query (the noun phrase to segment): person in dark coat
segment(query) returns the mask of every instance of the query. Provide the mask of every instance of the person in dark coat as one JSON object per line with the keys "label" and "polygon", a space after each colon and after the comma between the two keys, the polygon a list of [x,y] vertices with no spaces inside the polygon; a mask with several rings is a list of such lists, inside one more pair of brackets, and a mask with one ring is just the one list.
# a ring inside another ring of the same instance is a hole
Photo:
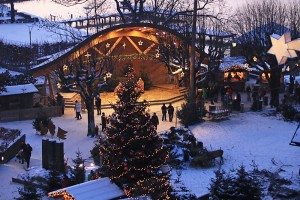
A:
{"label": "person in dark coat", "polygon": [[167,108],[164,103],[162,107],[161,106],[162,116],[162,121],[166,121],[166,118]]}
{"label": "person in dark coat", "polygon": [[159,120],[155,112],[154,111],[152,118],[151,116],[151,121],[150,119],[152,126],[153,124],[156,128],[156,130],[159,123]]}
{"label": "person in dark coat", "polygon": [[169,121],[172,122],[174,113],[174,108],[171,103],[170,103],[167,109],[168,109]]}
{"label": "person in dark coat", "polygon": [[26,144],[26,147],[24,153],[24,158],[27,165],[27,168],[29,168],[31,155],[32,149],[31,145],[30,144]]}
{"label": "person in dark coat", "polygon": [[19,151],[16,156],[19,160],[19,164],[20,163],[24,164],[24,153],[26,150],[26,146],[25,142],[22,142],[20,146]]}
{"label": "person in dark coat", "polygon": [[101,116],[102,132],[103,131],[106,129],[107,119],[104,112],[103,112]]}
{"label": "person in dark coat", "polygon": [[97,95],[95,104],[96,104],[97,111],[97,115],[100,115],[101,113],[101,100],[99,96],[100,95]]}
{"label": "person in dark coat", "polygon": [[60,93],[57,93],[56,100],[57,100],[57,104],[62,107],[62,114],[64,114],[65,105],[65,101],[63,97]]}

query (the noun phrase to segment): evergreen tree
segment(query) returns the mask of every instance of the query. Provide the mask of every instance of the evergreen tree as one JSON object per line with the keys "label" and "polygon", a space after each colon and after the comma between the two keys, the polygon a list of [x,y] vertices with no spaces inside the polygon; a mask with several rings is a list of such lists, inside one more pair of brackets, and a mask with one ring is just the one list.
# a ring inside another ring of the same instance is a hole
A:
{"label": "evergreen tree", "polygon": [[23,179],[24,184],[23,188],[18,188],[18,192],[20,196],[14,199],[19,200],[39,200],[43,197],[42,196],[38,191],[35,185],[32,184],[32,179],[28,176],[24,178]]}
{"label": "evergreen tree", "polygon": [[210,190],[210,198],[214,200],[224,199],[233,200],[257,200],[262,199],[262,192],[263,190],[261,186],[260,182],[258,178],[255,174],[255,170],[250,173],[246,171],[244,166],[242,166],[238,169],[233,171],[235,174],[234,176],[229,173],[226,175],[224,170],[219,170],[215,172],[216,178],[212,180],[209,190]]}
{"label": "evergreen tree", "polygon": [[150,105],[145,99],[142,103],[137,101],[141,95],[141,91],[135,80],[132,66],[128,64],[128,73],[124,76],[128,79],[120,85],[117,91],[118,99],[116,105],[112,105],[117,117],[111,119],[111,126],[105,131],[106,137],[105,141],[100,142],[100,150],[103,157],[103,163],[105,167],[105,174],[114,182],[123,188],[126,194],[130,197],[145,196],[149,196],[153,199],[168,199],[169,195],[170,187],[167,174],[162,173],[161,166],[165,163],[169,156],[167,149],[163,147],[163,141],[157,134],[155,126],[150,124],[150,114],[145,110]]}
{"label": "evergreen tree", "polygon": [[210,198],[214,200],[218,200],[220,199],[227,200],[231,200],[235,199],[235,191],[233,187],[233,178],[230,174],[226,174],[224,170],[223,170],[220,169],[215,172],[215,178],[213,179],[209,189],[210,191]]}
{"label": "evergreen tree", "polygon": [[261,199],[262,191],[261,185],[258,179],[253,173],[249,173],[246,171],[244,166],[240,166],[240,168],[236,171],[237,177],[235,181],[235,188],[237,188],[237,199],[242,200],[249,200],[249,199],[253,200],[257,200]]}
{"label": "evergreen tree", "polygon": [[72,159],[72,161],[74,164],[73,169],[71,171],[72,176],[71,179],[72,184],[76,184],[83,183],[85,180],[85,169],[84,160],[81,155],[81,152],[78,150],[76,153],[76,159]]}
{"label": "evergreen tree", "polygon": [[47,192],[51,192],[62,188],[61,182],[62,176],[62,174],[58,171],[54,169],[52,170],[50,170],[49,175],[47,181],[47,186],[46,190]]}

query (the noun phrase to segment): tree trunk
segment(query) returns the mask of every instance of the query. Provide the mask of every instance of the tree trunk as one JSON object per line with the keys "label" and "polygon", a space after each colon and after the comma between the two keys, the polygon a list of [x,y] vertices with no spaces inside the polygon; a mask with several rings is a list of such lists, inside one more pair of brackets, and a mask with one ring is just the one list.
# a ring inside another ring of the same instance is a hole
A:
{"label": "tree trunk", "polygon": [[94,101],[92,100],[88,100],[90,101],[86,101],[86,106],[88,117],[88,131],[87,135],[92,135],[92,137],[95,133],[95,126],[94,111]]}
{"label": "tree trunk", "polygon": [[276,67],[270,70],[270,78],[269,83],[271,96],[270,105],[275,107],[278,108],[279,104],[279,95],[281,84],[280,82],[281,78],[281,69],[280,67]]}

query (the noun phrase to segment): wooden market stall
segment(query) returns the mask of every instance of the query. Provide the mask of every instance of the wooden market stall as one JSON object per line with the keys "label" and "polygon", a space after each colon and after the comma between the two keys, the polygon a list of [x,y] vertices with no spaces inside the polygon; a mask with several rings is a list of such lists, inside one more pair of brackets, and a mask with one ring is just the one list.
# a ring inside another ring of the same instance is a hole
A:
{"label": "wooden market stall", "polygon": [[245,58],[243,57],[227,57],[223,59],[223,61],[220,66],[220,70],[223,71],[224,85],[228,85],[232,87],[234,91],[244,91],[245,87],[245,84],[248,79],[249,75],[249,73],[251,70],[245,62]]}

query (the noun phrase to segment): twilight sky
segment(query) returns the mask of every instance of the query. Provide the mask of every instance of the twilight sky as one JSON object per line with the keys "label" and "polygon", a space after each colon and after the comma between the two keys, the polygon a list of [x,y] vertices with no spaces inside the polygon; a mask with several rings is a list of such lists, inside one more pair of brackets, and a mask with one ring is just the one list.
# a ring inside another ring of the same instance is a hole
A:
{"label": "twilight sky", "polygon": [[[48,18],[51,14],[57,16],[61,16],[65,18],[66,18],[72,14],[73,14],[73,17],[77,17],[85,15],[84,12],[83,5],[78,5],[71,7],[65,7],[54,3],[49,0],[34,0],[32,1],[28,1],[20,3],[16,3],[15,6],[18,11],[27,12],[41,17],[45,17]],[[230,6],[237,7],[244,4],[247,0],[226,0]]]}
{"label": "twilight sky", "polygon": [[[38,16],[43,17],[49,18],[50,14],[57,16],[61,16],[64,18],[68,18],[72,13],[73,17],[77,17],[85,15],[83,7],[85,5],[78,5],[71,7],[65,7],[58,4],[53,3],[51,0],[31,0],[33,1],[29,1],[18,3],[16,3],[15,6],[18,11],[27,12]],[[248,1],[248,2],[252,2],[251,0],[225,0],[229,6],[236,8],[240,6],[245,4]],[[282,2],[286,2],[287,3],[291,1],[289,0],[279,0]],[[259,1],[263,1],[265,0],[261,0]]]}

